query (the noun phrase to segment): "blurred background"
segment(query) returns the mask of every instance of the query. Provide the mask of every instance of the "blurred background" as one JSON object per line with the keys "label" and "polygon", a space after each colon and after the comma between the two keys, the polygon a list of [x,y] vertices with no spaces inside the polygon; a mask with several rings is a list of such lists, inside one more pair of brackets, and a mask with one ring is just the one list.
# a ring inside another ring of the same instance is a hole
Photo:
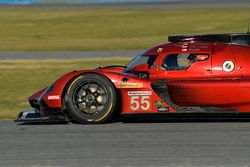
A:
{"label": "blurred background", "polygon": [[0,0],[0,85],[1,89],[0,96],[0,118],[9,119],[15,118],[20,110],[29,109],[27,97],[36,91],[46,86],[65,73],[74,70],[95,68],[93,67],[115,64],[125,64],[138,54],[142,53],[146,49],[162,43],[166,43],[168,34],[212,33],[246,32],[250,17],[250,0],[197,0]]}

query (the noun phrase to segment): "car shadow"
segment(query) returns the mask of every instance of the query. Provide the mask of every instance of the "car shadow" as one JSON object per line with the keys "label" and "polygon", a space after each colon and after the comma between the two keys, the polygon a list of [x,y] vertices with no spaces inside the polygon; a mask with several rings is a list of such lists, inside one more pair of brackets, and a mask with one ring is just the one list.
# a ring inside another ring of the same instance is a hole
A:
{"label": "car shadow", "polygon": [[53,121],[55,122],[51,121],[45,121],[41,122],[43,121],[37,122],[28,121],[26,122],[16,122],[17,125],[69,125],[69,122],[61,121]]}
{"label": "car shadow", "polygon": [[246,113],[236,113],[238,114],[232,113],[227,114],[221,113],[198,113],[200,114],[195,113],[175,114],[177,113],[173,114],[156,114],[140,115],[142,114],[134,115],[125,115],[121,117],[120,117],[116,120],[117,122],[130,123],[196,123],[194,122],[201,123],[207,123],[212,122],[210,123],[217,122],[250,122],[250,114]]}
{"label": "car shadow", "polygon": [[[227,114],[223,113],[208,113],[210,114],[204,113],[198,113],[200,114],[194,113],[177,113],[179,114],[173,113],[175,114],[134,114],[122,115],[112,122],[115,123],[119,123],[117,122],[126,123],[207,123],[212,122],[210,123],[219,122],[250,122],[250,113],[236,113],[238,114],[232,113]],[[75,122],[55,121],[44,121],[42,122],[17,122],[17,125],[68,125],[72,123],[75,124],[79,124]]]}

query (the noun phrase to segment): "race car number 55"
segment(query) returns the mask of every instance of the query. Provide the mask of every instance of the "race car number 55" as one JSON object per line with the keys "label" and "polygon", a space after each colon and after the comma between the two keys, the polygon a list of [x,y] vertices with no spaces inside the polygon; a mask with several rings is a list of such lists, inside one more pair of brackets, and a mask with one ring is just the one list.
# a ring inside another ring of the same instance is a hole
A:
{"label": "race car number 55", "polygon": [[151,108],[151,92],[149,91],[139,91],[137,92],[129,92],[129,106],[130,110],[135,111],[139,110],[144,111],[149,111]]}

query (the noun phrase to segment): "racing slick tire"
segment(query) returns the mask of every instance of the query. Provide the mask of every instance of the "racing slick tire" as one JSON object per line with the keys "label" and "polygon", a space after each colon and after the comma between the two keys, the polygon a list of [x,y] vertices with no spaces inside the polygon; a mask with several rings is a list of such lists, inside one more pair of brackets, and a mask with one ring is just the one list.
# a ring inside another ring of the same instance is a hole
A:
{"label": "racing slick tire", "polygon": [[66,96],[66,109],[73,120],[78,123],[85,124],[98,124],[105,123],[109,122],[113,120],[117,113],[116,111],[118,99],[118,94],[113,84],[105,77],[99,74],[89,73],[91,74],[84,74],[74,79],[69,85],[67,89]]}

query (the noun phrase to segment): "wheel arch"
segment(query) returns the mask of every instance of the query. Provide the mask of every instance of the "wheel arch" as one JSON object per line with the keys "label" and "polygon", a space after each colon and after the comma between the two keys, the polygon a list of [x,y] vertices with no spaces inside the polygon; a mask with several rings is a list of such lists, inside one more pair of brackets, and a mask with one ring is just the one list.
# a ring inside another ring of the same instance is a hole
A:
{"label": "wheel arch", "polygon": [[[94,72],[81,72],[83,73],[79,73],[70,78],[66,83],[61,93],[61,102],[62,108],[65,108],[65,106],[64,106],[67,99],[66,95],[68,90],[69,90],[69,88],[72,84],[74,81],[78,81],[76,79],[81,76],[89,74],[98,75],[105,78],[106,79],[111,82],[111,83],[114,87],[116,94],[117,98],[117,102],[116,107],[117,107],[118,115],[121,111],[122,107],[122,101],[120,89],[117,88],[117,87],[111,79],[105,75],[100,73]],[[67,112],[66,114],[68,115]]]}

